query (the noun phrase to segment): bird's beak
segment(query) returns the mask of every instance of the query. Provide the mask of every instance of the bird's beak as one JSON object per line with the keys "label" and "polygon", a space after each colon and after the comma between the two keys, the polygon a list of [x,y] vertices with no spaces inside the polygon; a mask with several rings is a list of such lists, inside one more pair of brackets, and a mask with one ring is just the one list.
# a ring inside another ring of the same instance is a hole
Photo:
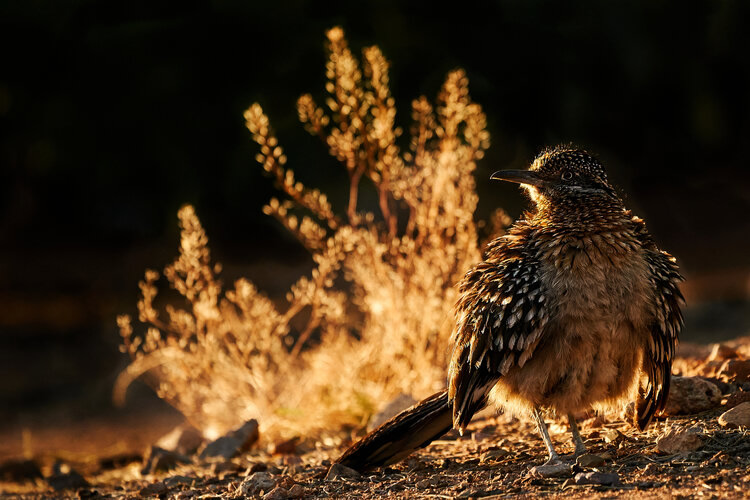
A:
{"label": "bird's beak", "polygon": [[539,176],[537,172],[528,170],[502,170],[496,172],[491,175],[490,179],[495,180],[500,180],[541,187],[546,184],[546,181]]}

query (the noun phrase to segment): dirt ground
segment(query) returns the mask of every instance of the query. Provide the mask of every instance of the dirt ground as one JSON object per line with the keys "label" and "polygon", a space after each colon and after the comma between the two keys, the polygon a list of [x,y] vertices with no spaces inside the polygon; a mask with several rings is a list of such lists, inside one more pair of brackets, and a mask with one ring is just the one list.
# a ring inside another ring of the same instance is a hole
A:
{"label": "dirt ground", "polygon": [[[592,416],[579,422],[589,452],[599,464],[576,464],[566,421],[548,418],[551,436],[563,458],[570,461],[573,467],[559,477],[536,478],[530,469],[545,462],[547,453],[532,421],[485,413],[474,420],[464,437],[452,432],[397,465],[362,475],[326,478],[332,463],[354,436],[337,436],[316,441],[303,439],[280,453],[272,453],[273,446],[263,442],[232,459],[201,460],[195,455],[188,457],[189,461],[163,472],[143,473],[143,449],[154,443],[156,437],[177,423],[173,417],[163,419],[152,429],[146,419],[135,424],[149,432],[127,434],[127,445],[118,447],[102,446],[99,450],[89,445],[76,454],[48,450],[27,461],[17,459],[0,463],[0,491],[5,498],[221,498],[264,497],[270,499],[297,498],[617,498],[750,498],[750,436],[746,427],[732,429],[719,424],[718,418],[726,409],[723,405],[699,414],[658,419],[645,433],[638,432],[621,418],[609,419]],[[702,437],[693,450],[667,454],[656,447],[656,440],[670,429],[692,429]],[[57,430],[69,439],[93,443],[106,441],[106,427],[93,432],[85,424]],[[584,484],[583,474],[595,472],[593,482],[613,484]],[[124,430],[115,426],[108,429],[122,437]],[[64,447],[63,438],[49,446]],[[263,487],[253,486],[258,479],[264,479]],[[55,440],[54,431],[44,439]]]}

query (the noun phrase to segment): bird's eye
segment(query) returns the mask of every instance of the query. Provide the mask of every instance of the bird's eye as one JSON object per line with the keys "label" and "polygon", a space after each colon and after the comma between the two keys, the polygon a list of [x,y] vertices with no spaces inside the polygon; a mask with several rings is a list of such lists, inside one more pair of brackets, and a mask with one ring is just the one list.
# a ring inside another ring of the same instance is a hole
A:
{"label": "bird's eye", "polygon": [[562,172],[561,179],[567,181],[571,180],[573,176],[572,172],[568,171]]}

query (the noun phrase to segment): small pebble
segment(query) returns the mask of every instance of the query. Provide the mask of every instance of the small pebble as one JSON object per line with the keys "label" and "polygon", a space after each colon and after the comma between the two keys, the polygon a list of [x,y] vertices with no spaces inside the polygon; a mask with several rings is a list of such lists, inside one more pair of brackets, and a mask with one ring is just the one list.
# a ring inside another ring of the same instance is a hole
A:
{"label": "small pebble", "polygon": [[267,472],[256,472],[244,479],[240,485],[240,490],[242,494],[251,496],[260,494],[262,492],[270,492],[274,487],[276,483],[272,475]]}
{"label": "small pebble", "polygon": [[282,487],[278,486],[263,496],[263,500],[285,500],[289,498],[289,491]]}
{"label": "small pebble", "polygon": [[672,428],[657,438],[656,446],[659,451],[666,454],[675,454],[693,452],[703,447],[704,443],[703,435],[696,429],[686,429]]}
{"label": "small pebble", "polygon": [[576,474],[575,479],[575,483],[578,485],[600,485],[611,486],[620,484],[619,475],[614,473],[595,472],[584,472]]}
{"label": "small pebble", "polygon": [[295,484],[288,490],[289,494],[289,498],[301,498],[305,496],[305,489],[299,484]]}
{"label": "small pebble", "polygon": [[570,476],[572,473],[572,467],[569,463],[562,462],[550,464],[545,464],[533,467],[529,470],[529,474],[533,477],[540,478],[552,478]]}
{"label": "small pebble", "polygon": [[163,482],[159,481],[148,485],[141,489],[138,493],[142,496],[151,496],[163,494],[169,491],[167,487]]}
{"label": "small pebble", "polygon": [[577,458],[576,462],[579,466],[587,468],[599,467],[605,464],[605,459],[599,455],[587,453],[582,455]]}
{"label": "small pebble", "polygon": [[358,471],[337,463],[334,463],[330,468],[325,478],[326,480],[349,479],[357,480],[362,478],[361,474]]}
{"label": "small pebble", "polygon": [[623,435],[618,429],[609,428],[604,430],[600,433],[601,437],[606,441],[604,442],[611,443],[616,442],[622,439]]}
{"label": "small pebble", "polygon": [[718,419],[718,423],[724,427],[734,428],[743,427],[750,427],[750,401],[741,403],[722,414]]}

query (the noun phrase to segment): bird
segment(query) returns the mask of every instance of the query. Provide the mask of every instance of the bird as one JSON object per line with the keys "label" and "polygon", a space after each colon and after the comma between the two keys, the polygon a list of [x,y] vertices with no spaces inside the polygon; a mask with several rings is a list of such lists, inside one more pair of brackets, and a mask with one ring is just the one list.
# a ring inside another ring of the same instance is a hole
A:
{"label": "bird", "polygon": [[544,418],[548,411],[568,418],[576,457],[587,452],[574,416],[585,411],[621,408],[629,402],[635,402],[631,423],[641,432],[664,409],[670,386],[671,367],[683,322],[681,310],[685,303],[678,284],[683,280],[675,258],[658,247],[641,219],[626,208],[597,157],[580,148],[564,144],[541,151],[527,170],[503,170],[493,173],[489,179],[518,183],[531,200],[531,207],[504,234],[487,244],[483,260],[472,267],[459,282],[446,388],[403,411],[352,445],[336,462],[361,472],[393,464],[455,428],[462,434],[475,414],[488,406],[533,418],[548,452],[548,460],[537,468],[543,473],[565,465],[550,438]]}

